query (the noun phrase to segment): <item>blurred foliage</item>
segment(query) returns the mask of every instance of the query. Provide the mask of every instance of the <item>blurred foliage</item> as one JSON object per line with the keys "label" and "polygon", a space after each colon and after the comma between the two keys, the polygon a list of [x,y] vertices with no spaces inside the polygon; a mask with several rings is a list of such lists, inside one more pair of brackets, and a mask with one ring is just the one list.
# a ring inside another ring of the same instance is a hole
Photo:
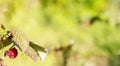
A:
{"label": "blurred foliage", "polygon": [[[15,65],[19,66],[23,65],[30,66],[36,65],[35,66],[43,65],[42,66],[94,66],[120,66],[120,38],[120,12],[119,14],[120,8],[120,1],[118,0],[13,0],[15,1],[9,0],[3,0],[5,1],[0,0],[0,22],[5,25],[9,28],[16,29],[23,31],[27,36],[29,39],[34,41],[43,46],[45,46],[48,48],[49,52],[47,59],[46,59],[44,64],[42,64],[38,61],[35,63],[33,62],[25,56],[23,54],[22,58],[21,56],[14,60],[7,59],[6,61],[7,65],[11,66],[15,66]],[[71,48],[67,48],[72,44],[73,44]],[[60,49],[56,51],[55,49]]]}

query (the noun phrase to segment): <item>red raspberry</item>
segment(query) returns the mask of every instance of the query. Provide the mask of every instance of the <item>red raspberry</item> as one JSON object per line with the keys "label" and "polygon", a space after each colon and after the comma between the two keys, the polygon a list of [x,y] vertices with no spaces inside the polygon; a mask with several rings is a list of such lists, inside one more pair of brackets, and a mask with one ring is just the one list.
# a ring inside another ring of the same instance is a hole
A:
{"label": "red raspberry", "polygon": [[14,47],[15,48],[11,48],[7,51],[7,55],[10,56],[8,57],[13,59],[17,57],[18,53],[16,48]]}

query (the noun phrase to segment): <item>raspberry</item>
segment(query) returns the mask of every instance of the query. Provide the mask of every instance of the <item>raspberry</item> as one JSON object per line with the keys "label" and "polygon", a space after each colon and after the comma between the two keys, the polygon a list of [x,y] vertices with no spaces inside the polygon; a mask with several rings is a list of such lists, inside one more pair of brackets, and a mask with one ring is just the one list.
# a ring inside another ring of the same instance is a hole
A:
{"label": "raspberry", "polygon": [[17,57],[18,53],[16,48],[14,47],[15,48],[11,48],[7,51],[7,55],[10,56],[8,57],[13,59]]}

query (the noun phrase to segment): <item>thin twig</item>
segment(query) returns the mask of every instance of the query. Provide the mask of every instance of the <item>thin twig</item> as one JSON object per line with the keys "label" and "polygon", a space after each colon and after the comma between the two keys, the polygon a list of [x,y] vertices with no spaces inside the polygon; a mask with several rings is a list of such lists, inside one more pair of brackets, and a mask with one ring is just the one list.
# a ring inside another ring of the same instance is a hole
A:
{"label": "thin twig", "polygon": [[4,46],[2,40],[1,41],[0,40],[1,44],[2,49],[1,47],[2,53],[2,57],[0,59],[0,63],[1,65],[0,66],[5,66],[4,63],[4,49],[3,51]]}

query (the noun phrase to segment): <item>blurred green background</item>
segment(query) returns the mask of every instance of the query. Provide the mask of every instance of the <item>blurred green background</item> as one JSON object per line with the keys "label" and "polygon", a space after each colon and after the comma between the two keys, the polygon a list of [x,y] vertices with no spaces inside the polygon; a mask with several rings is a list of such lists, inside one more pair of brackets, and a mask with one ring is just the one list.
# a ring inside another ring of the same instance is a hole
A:
{"label": "blurred green background", "polygon": [[8,56],[5,60],[5,64],[8,66],[60,66],[120,66],[120,11],[120,0],[0,0],[0,23],[5,25],[7,29],[16,29],[22,31],[28,38],[28,39],[38,43],[38,44],[47,48],[49,52],[47,57],[46,58],[44,63],[43,63],[39,60],[35,62],[33,61],[25,55],[21,55],[20,51],[19,54],[17,58],[15,59],[9,59]]}

